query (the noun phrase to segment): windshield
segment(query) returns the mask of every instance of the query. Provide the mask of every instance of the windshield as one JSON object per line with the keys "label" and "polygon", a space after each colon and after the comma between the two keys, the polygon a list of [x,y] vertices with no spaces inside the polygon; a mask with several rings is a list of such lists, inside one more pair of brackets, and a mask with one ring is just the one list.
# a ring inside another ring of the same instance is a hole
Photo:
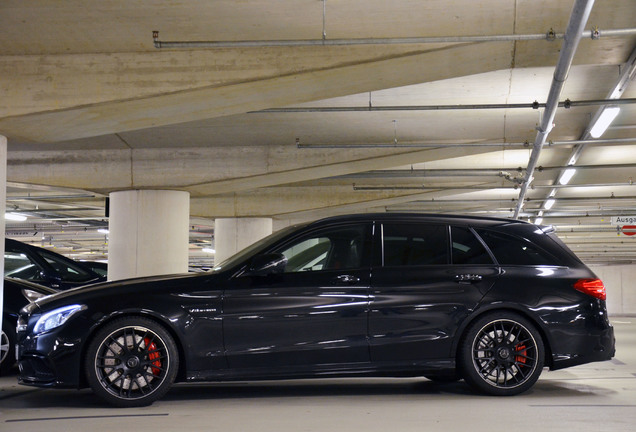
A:
{"label": "windshield", "polygon": [[282,229],[262,239],[240,251],[215,266],[213,270],[214,272],[229,268],[241,263],[245,259],[250,256],[258,253],[285,236],[301,227],[303,225],[294,225]]}

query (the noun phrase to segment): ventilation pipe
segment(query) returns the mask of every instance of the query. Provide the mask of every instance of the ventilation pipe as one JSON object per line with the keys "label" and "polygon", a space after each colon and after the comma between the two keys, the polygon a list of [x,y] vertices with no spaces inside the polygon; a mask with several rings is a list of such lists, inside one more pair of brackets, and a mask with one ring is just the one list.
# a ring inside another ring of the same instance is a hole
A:
{"label": "ventilation pipe", "polygon": [[[555,33],[552,29],[546,33],[534,34],[481,35],[461,36],[387,38],[327,39],[325,35],[320,39],[286,40],[255,40],[233,41],[159,41],[159,30],[153,32],[153,42],[156,49],[233,48],[291,47],[324,46],[380,45],[411,44],[452,43],[470,43],[516,41],[533,41],[540,40],[553,41],[557,39],[567,39],[573,33]],[[636,28],[614,29],[605,30],[593,29],[585,32],[581,27],[577,38],[588,37],[596,41],[602,37],[628,37],[636,34]]]}
{"label": "ventilation pipe", "polygon": [[534,171],[536,167],[540,153],[552,128],[561,92],[564,85],[584,28],[587,22],[595,0],[576,0],[570,18],[566,31],[560,55],[555,70],[542,121],[539,127],[524,179],[514,213],[514,218],[518,218],[529,186],[533,179]]}

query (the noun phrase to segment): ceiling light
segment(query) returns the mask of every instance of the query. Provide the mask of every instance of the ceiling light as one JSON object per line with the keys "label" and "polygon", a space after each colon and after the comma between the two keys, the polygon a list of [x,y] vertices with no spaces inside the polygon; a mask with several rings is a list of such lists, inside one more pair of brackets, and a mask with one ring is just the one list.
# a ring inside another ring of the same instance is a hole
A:
{"label": "ceiling light", "polygon": [[548,210],[552,208],[556,201],[555,199],[549,199],[545,202],[544,207],[547,211]]}
{"label": "ceiling light", "polygon": [[19,222],[23,222],[27,220],[27,216],[21,214],[15,213],[5,213],[5,220],[7,220]]}
{"label": "ceiling light", "polygon": [[202,252],[211,254],[215,254],[215,249],[209,248],[201,248]]}
{"label": "ceiling light", "polygon": [[543,222],[543,218],[541,217],[537,217],[535,220],[535,225],[539,225]]}
{"label": "ceiling light", "polygon": [[564,171],[559,180],[560,185],[564,185],[568,184],[576,172],[576,168],[569,168]]}
{"label": "ceiling light", "polygon": [[97,230],[98,233],[107,234],[109,234],[109,230],[104,228],[101,228]]}
{"label": "ceiling light", "polygon": [[620,112],[620,107],[606,107],[593,126],[590,131],[590,135],[594,138],[598,138],[602,136],[612,122]]}

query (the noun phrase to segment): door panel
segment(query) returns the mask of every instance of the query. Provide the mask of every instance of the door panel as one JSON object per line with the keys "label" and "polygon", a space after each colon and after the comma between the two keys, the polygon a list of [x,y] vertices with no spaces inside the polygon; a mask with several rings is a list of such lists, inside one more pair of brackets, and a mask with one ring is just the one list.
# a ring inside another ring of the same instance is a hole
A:
{"label": "door panel", "polygon": [[452,242],[450,226],[439,224],[405,223],[396,224],[384,223],[381,230],[383,257],[379,266],[374,267],[371,292],[373,298],[369,318],[369,330],[371,362],[413,362],[426,359],[447,358],[450,354],[452,339],[460,322],[464,319],[493,285],[499,274],[499,269],[493,262],[483,246],[468,228],[453,229]]}
{"label": "door panel", "polygon": [[289,260],[284,273],[261,276],[241,276],[234,279],[231,287],[226,290],[224,301],[224,324],[225,346],[230,368],[291,367],[310,369],[315,366],[339,363],[365,363],[370,360],[367,340],[370,272],[370,247],[371,233],[370,224],[332,227],[309,233],[268,252],[283,253]]}
{"label": "door panel", "polygon": [[[373,299],[369,319],[369,327],[371,358],[372,362],[397,361],[417,361],[425,359],[445,358],[449,356],[452,339],[461,320],[466,317],[493,284],[499,273],[495,266],[467,266],[455,267],[450,265],[402,268],[394,267],[375,269],[372,284],[372,295]],[[472,281],[464,280],[464,275],[471,275]],[[482,278],[472,278],[476,274]]]}

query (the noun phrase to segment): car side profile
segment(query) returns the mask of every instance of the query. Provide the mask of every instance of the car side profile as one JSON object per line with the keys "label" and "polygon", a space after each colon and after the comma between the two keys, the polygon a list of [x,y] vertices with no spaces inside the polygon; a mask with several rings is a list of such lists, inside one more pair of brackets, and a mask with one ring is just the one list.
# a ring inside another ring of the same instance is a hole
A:
{"label": "car side profile", "polygon": [[99,284],[68,291],[35,301],[22,310],[18,322],[19,383],[43,387],[91,387],[96,395],[114,405],[124,407],[147,405],[162,397],[175,382],[308,378],[344,376],[425,377],[438,380],[463,379],[476,390],[490,395],[515,395],[531,389],[545,366],[553,370],[614,357],[614,331],[608,320],[603,283],[549,229],[516,220],[440,215],[372,214],[336,217],[285,229],[260,241],[220,264],[212,272],[133,279]]}

